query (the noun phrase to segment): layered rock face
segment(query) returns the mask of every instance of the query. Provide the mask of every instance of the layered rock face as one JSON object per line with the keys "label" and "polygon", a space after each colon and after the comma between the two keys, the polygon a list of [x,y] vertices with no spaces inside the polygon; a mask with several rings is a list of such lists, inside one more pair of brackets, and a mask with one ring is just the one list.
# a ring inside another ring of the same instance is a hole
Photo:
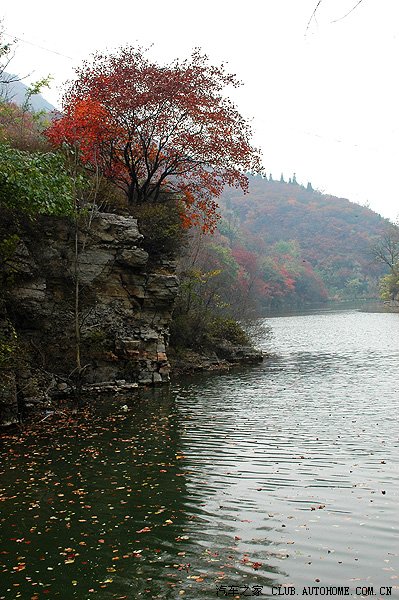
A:
{"label": "layered rock face", "polygon": [[2,395],[0,389],[0,419],[10,421],[12,410],[9,396],[15,397],[15,386],[22,399],[35,396],[32,390],[26,391],[38,377],[38,373],[51,374],[49,386],[58,385],[71,374],[76,366],[76,345],[75,320],[76,280],[79,288],[78,318],[81,338],[80,347],[84,378],[87,383],[121,380],[150,385],[169,381],[169,365],[166,352],[168,341],[168,330],[178,285],[174,261],[166,259],[153,264],[141,246],[142,238],[135,218],[99,212],[85,228],[79,231],[76,247],[74,223],[63,218],[47,217],[39,221],[19,246],[15,259],[15,277],[6,299],[7,315],[17,331],[20,356],[15,373],[16,384]]}

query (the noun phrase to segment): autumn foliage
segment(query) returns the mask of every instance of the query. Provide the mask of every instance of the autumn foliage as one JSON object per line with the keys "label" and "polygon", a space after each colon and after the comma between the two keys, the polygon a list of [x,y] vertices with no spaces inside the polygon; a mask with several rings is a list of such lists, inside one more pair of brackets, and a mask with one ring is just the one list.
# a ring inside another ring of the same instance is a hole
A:
{"label": "autumn foliage", "polygon": [[189,59],[162,66],[149,60],[142,49],[123,47],[114,55],[97,54],[77,71],[77,78],[70,86],[64,97],[62,117],[53,124],[46,134],[56,146],[65,142],[79,148],[82,161],[89,167],[98,169],[125,192],[130,204],[157,203],[171,198],[180,201],[184,209],[182,215],[185,225],[200,224],[204,230],[213,230],[217,220],[217,200],[226,184],[247,191],[248,182],[244,172],[258,172],[260,168],[259,154],[250,144],[251,131],[248,124],[223,92],[227,85],[237,87],[239,83],[234,75],[227,74],[223,66],[217,67],[209,65],[208,58],[196,50]]}
{"label": "autumn foliage", "polygon": [[[270,306],[319,302],[328,297],[332,299],[352,299],[372,297],[377,294],[377,283],[383,272],[380,265],[374,262],[371,250],[375,241],[381,239],[386,227],[386,221],[371,210],[344,199],[324,194],[296,183],[277,182],[260,177],[249,177],[249,193],[245,196],[238,190],[226,189],[220,199],[221,212],[224,217],[219,226],[223,242],[231,247],[234,255],[247,273],[257,274],[265,283],[262,293],[255,291],[256,283],[252,284],[251,290],[258,296],[263,305]],[[256,254],[258,262],[258,272],[249,267],[248,259],[239,247]]]}

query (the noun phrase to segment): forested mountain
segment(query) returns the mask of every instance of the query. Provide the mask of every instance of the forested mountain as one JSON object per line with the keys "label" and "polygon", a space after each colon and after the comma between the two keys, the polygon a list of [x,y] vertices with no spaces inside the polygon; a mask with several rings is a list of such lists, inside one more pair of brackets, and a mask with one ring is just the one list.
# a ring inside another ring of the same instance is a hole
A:
{"label": "forested mountain", "polygon": [[[249,177],[249,194],[244,194],[239,190],[228,188],[224,191],[220,204],[222,216],[217,233],[210,246],[215,250],[215,241],[220,256],[221,248],[236,262],[237,281],[246,282],[249,294],[256,297],[261,306],[293,305],[332,299],[366,298],[378,295],[378,280],[383,273],[382,266],[374,261],[371,250],[372,245],[380,238],[387,226],[387,220],[369,209],[342,198],[338,198],[315,191],[309,183],[306,188],[296,182],[295,176],[290,183],[259,177]],[[208,257],[211,265],[216,262]]]}

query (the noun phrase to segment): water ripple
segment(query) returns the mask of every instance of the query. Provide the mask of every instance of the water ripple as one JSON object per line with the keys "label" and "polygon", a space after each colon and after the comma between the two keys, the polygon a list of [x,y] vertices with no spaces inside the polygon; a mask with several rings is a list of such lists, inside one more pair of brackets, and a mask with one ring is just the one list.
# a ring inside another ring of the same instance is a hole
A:
{"label": "water ripple", "polygon": [[[250,514],[251,524],[235,521],[239,538],[261,531],[278,547],[284,547],[285,533],[291,537],[284,569],[290,580],[307,585],[321,576],[324,583],[346,582],[352,579],[384,585],[389,583],[385,568],[394,562],[397,576],[397,538],[399,524],[397,511],[399,471],[398,434],[393,424],[399,409],[399,316],[390,314],[365,314],[347,311],[320,315],[268,319],[274,337],[260,342],[264,349],[275,354],[260,367],[180,387],[178,403],[180,411],[189,418],[184,438],[189,467],[198,470],[206,481],[208,517],[221,534],[239,512]],[[246,552],[262,557],[261,543],[247,540]],[[328,556],[340,557],[339,561],[320,562],[328,539]],[[277,515],[281,525],[265,528],[265,521],[275,520]],[[291,527],[299,519],[306,521],[297,529]],[[192,475],[191,485],[198,486],[197,475]],[[221,505],[217,515],[212,513],[212,507]]]}

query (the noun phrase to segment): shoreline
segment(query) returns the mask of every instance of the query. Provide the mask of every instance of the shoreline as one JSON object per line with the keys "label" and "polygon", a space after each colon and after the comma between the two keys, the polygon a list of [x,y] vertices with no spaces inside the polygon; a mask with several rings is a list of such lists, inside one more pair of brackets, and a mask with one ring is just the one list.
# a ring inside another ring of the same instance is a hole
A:
{"label": "shoreline", "polygon": [[197,351],[187,348],[181,349],[169,348],[168,353],[168,357],[171,367],[171,376],[174,381],[180,376],[187,376],[202,373],[221,373],[226,372],[235,367],[258,364],[267,358],[267,354],[251,346],[235,346],[227,343],[216,347],[214,351]]}

